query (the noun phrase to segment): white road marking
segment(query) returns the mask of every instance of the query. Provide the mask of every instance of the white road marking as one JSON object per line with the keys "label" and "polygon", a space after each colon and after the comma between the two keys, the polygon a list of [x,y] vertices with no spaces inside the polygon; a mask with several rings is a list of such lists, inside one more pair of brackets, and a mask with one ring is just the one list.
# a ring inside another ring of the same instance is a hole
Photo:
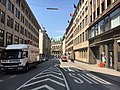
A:
{"label": "white road marking", "polygon": [[68,67],[68,70],[71,72],[75,72],[75,71],[71,69]]}
{"label": "white road marking", "polygon": [[80,84],[81,83],[85,83],[79,78],[74,76],[76,75],[73,73],[69,73],[70,76],[76,79],[73,79],[76,83]]}
{"label": "white road marking", "polygon": [[46,74],[48,75],[44,75],[39,77],[32,78],[35,80],[35,79],[39,79],[45,77],[51,76],[61,80],[63,80],[63,79],[59,77],[52,74]]}
{"label": "white road marking", "polygon": [[0,83],[4,81],[5,80],[0,80]]}
{"label": "white road marking", "polygon": [[[64,75],[60,69],[57,69],[60,71],[65,83],[67,90],[70,90],[69,86],[66,79]],[[56,66],[56,68],[57,68],[57,67]]]}
{"label": "white road marking", "polygon": [[61,73],[57,73],[52,71],[47,71],[49,72],[42,72],[42,74],[46,74],[53,73],[54,74],[61,75]]}
{"label": "white road marking", "polygon": [[66,68],[63,68],[63,70],[67,72]]}
{"label": "white road marking", "polygon": [[87,74],[88,76],[99,82],[103,84],[111,84],[111,83],[104,80],[96,76],[91,74]]}
{"label": "white road marking", "polygon": [[55,89],[47,85],[42,85],[44,86],[41,86],[30,90],[39,90],[43,88],[47,88],[49,90],[55,90]]}
{"label": "white road marking", "polygon": [[14,75],[8,78],[13,78],[17,76],[15,75]]}
{"label": "white road marking", "polygon": [[92,82],[87,79],[84,77],[83,78],[84,74],[83,76],[79,74],[78,75],[89,83],[92,84]]}
{"label": "white road marking", "polygon": [[49,78],[42,80],[31,83],[24,85],[23,87],[31,86],[32,85],[46,81],[48,81],[48,80],[55,83],[64,87],[65,87],[65,85],[61,83],[56,81]]}

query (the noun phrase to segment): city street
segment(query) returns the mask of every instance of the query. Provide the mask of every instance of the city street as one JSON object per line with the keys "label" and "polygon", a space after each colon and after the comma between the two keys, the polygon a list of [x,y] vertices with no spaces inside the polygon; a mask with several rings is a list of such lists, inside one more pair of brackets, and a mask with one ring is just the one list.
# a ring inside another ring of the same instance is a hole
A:
{"label": "city street", "polygon": [[7,74],[0,73],[0,89],[3,90],[119,90],[120,87],[118,83],[115,82],[110,80],[111,79],[104,78],[96,73],[95,74],[82,69],[75,66],[74,65],[73,63],[69,61],[70,62],[61,62],[60,60],[56,59],[52,59],[38,65],[37,67],[30,70],[26,73],[19,72],[5,73]]}

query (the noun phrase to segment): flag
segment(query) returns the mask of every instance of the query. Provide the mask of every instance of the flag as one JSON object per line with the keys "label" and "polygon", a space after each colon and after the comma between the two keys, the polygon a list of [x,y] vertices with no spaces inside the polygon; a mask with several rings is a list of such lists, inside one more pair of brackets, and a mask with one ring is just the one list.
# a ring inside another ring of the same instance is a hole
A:
{"label": "flag", "polygon": [[70,23],[69,19],[68,22],[69,23]]}
{"label": "flag", "polygon": [[74,4],[73,3],[75,9],[76,8],[78,7]]}
{"label": "flag", "polygon": [[73,15],[71,12],[70,14],[71,18]]}

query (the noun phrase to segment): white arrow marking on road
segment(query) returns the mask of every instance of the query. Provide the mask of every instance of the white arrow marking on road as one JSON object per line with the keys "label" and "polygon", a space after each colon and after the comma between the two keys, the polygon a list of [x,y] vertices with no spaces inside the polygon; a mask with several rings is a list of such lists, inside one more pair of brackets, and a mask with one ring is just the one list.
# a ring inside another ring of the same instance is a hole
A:
{"label": "white arrow marking on road", "polygon": [[31,86],[32,85],[46,81],[48,81],[48,80],[55,83],[64,87],[65,87],[65,85],[61,83],[56,81],[49,78],[46,79],[38,81],[28,84],[24,85],[23,87]]}
{"label": "white arrow marking on road", "polygon": [[75,77],[75,74],[73,73],[69,73],[70,76],[76,79],[72,79],[77,83],[85,83],[79,78]]}
{"label": "white arrow marking on road", "polygon": [[74,70],[73,70],[68,67],[68,70],[72,72],[74,72]]}
{"label": "white arrow marking on road", "polygon": [[45,77],[51,76],[61,80],[63,80],[63,79],[59,77],[52,74],[46,74],[48,75],[44,75],[39,77],[32,78],[35,80],[35,79],[39,79]]}
{"label": "white arrow marking on road", "polygon": [[96,84],[99,84],[97,82],[93,80],[89,77],[83,74],[82,74],[84,77],[93,82]]}
{"label": "white arrow marking on road", "polygon": [[92,84],[92,82],[82,76],[83,75],[78,74],[78,75],[89,83]]}
{"label": "white arrow marking on road", "polygon": [[106,84],[111,84],[111,83],[104,80],[96,76],[91,74],[87,74],[88,76],[101,83]]}
{"label": "white arrow marking on road", "polygon": [[44,86],[41,86],[30,90],[39,90],[43,88],[47,88],[49,90],[56,90],[51,87],[47,85],[42,85]]}

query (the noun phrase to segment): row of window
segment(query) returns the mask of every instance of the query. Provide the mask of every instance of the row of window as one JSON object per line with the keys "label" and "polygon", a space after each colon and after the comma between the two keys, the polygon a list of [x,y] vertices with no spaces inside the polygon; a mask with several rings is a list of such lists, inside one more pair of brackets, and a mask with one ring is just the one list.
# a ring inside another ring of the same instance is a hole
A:
{"label": "row of window", "polygon": [[88,31],[86,31],[84,32],[77,37],[73,40],[73,44],[76,45],[81,43],[87,40],[88,40]]}
{"label": "row of window", "polygon": [[[28,21],[29,20],[25,19],[23,15],[21,13],[21,22],[27,26],[27,27],[33,31],[33,33],[37,34],[38,37],[38,33]],[[12,4],[10,0],[8,0],[8,10],[12,12],[14,15],[14,5]],[[19,20],[20,18],[20,12],[16,7],[15,11],[16,9],[15,15]],[[6,0],[1,0],[0,2],[5,5],[6,5]],[[20,0],[16,0],[16,2],[19,6],[20,4]],[[33,21],[33,17],[32,19],[31,15],[28,15],[31,17],[29,18],[31,21],[31,18],[34,23],[35,26],[35,21]],[[28,11],[27,11],[25,15],[29,14],[28,13]],[[4,20],[2,21],[6,22],[4,21],[5,19],[5,13],[4,16]],[[23,5],[22,3],[21,7],[21,9]],[[2,12],[4,13],[3,10]],[[25,10],[24,8],[23,10]]]}
{"label": "row of window", "polygon": [[[14,22],[14,21],[8,14],[7,19],[7,26],[12,28],[13,30],[13,25],[16,25],[15,26],[15,30],[19,32],[19,23],[15,22],[17,21]],[[0,22],[4,24],[5,24],[5,14],[1,9],[0,11]],[[39,36],[38,32],[30,25],[31,28],[30,28],[35,35],[37,35],[37,38]],[[23,34],[24,36],[24,31],[20,34]],[[16,24],[14,24],[14,23],[15,23]]]}
{"label": "row of window", "polygon": [[[19,36],[14,35],[14,44],[18,44],[21,43],[22,44],[29,43],[28,40],[24,40],[24,39],[17,37]],[[6,32],[6,45],[8,45],[13,44],[13,34]],[[2,46],[3,48],[4,44],[4,31],[0,29],[0,46]]]}
{"label": "row of window", "polygon": [[103,33],[116,27],[120,25],[120,7],[107,16],[102,20],[92,27],[90,28],[89,33],[89,38],[91,38]]}
{"label": "row of window", "polygon": [[[79,55],[78,59],[83,58],[87,58],[87,50],[81,50],[83,51],[79,51]],[[77,59],[77,58],[76,57],[76,59]]]}

